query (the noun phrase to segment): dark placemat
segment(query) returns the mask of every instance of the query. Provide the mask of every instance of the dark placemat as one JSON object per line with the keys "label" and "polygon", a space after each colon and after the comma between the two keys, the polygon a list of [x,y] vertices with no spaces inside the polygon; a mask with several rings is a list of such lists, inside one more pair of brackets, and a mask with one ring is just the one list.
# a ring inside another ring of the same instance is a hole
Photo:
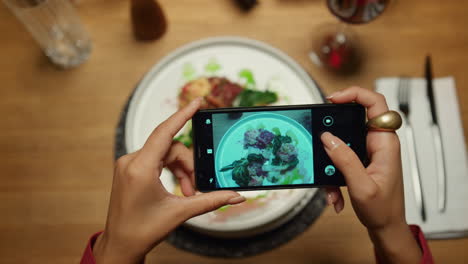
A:
{"label": "dark placemat", "polygon": [[[232,238],[228,239],[218,238],[202,234],[183,226],[179,227],[167,236],[167,241],[176,247],[196,254],[214,257],[233,258],[245,257],[254,255],[271,250],[281,245],[286,243],[305,231],[320,215],[326,205],[326,196],[324,191],[320,189],[313,197],[307,205],[295,216],[290,220],[273,230],[250,237],[242,238]],[[115,160],[127,153],[125,142],[125,125],[129,104],[133,95],[132,93],[123,110],[116,130],[115,153]]]}
{"label": "dark placemat", "polygon": [[197,254],[214,257],[233,258],[245,257],[254,255],[271,250],[279,246],[288,242],[306,230],[320,215],[326,205],[325,192],[320,189],[314,196],[308,204],[295,216],[290,220],[277,228],[267,232],[250,237],[244,238],[232,238],[226,239],[207,236],[194,231],[182,226],[178,228],[168,236],[167,241],[177,247]]}

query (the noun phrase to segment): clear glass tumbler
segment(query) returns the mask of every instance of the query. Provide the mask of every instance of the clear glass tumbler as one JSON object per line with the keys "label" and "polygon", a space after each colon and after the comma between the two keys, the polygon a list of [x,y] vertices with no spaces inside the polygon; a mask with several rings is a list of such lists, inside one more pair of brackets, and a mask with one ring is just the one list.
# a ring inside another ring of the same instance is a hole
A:
{"label": "clear glass tumbler", "polygon": [[85,61],[90,55],[92,45],[89,36],[83,27],[78,16],[69,0],[2,0],[24,25],[41,47],[46,55],[52,62],[61,67],[66,68],[70,68],[78,65]]}

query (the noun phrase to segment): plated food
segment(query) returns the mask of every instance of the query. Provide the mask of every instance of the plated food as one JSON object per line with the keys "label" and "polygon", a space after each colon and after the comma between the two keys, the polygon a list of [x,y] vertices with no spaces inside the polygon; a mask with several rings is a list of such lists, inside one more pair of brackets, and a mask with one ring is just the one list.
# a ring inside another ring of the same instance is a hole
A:
{"label": "plated food", "polygon": [[[204,98],[200,109],[207,109],[231,107],[239,107],[262,106],[271,104],[277,102],[279,97],[277,93],[269,90],[262,91],[255,89],[255,81],[253,74],[250,70],[244,69],[239,72],[239,76],[245,83],[244,85],[233,82],[224,77],[200,77],[188,82],[182,87],[178,96],[178,101],[179,109],[185,106],[193,100],[199,97]],[[192,144],[192,132],[190,126],[182,134],[174,139],[181,142],[189,148]]]}
{"label": "plated food", "polygon": [[[217,183],[222,188],[229,188],[283,185],[308,184],[314,182],[312,140],[310,130],[304,126],[311,115],[310,111],[287,111],[251,113],[245,114],[224,132],[220,128],[213,133],[223,133],[219,143],[215,143],[215,167]],[[214,118],[214,120],[223,120],[222,116]]]}
{"label": "plated food", "polygon": [[226,78],[222,77],[202,77],[189,82],[183,86],[179,95],[179,107],[184,107],[194,99],[198,97],[203,97],[204,99],[201,108],[204,109],[211,108],[232,107],[234,101],[244,89],[241,85],[230,81]]}
{"label": "plated food", "polygon": [[224,167],[219,171],[223,172],[232,170],[232,179],[240,186],[257,186],[279,184],[284,184],[282,180],[287,173],[295,169],[299,163],[297,147],[296,146],[297,142],[294,142],[289,135],[282,136],[278,128],[271,132],[262,128],[258,129],[251,129],[245,132],[244,137],[244,147],[247,151],[247,156]]}

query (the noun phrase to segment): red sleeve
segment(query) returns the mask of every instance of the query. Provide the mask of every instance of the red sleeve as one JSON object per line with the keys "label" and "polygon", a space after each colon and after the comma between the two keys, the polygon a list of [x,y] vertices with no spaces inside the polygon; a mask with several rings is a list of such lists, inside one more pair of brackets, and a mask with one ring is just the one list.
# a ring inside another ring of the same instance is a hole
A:
{"label": "red sleeve", "polygon": [[103,231],[99,231],[101,232],[96,233],[90,238],[88,243],[86,247],[82,258],[80,264],[96,264],[92,249],[96,240],[98,237]]}
{"label": "red sleeve", "polygon": [[[411,231],[421,250],[423,255],[420,264],[434,264],[433,258],[426,240],[422,231],[419,226],[415,225],[409,225]],[[385,263],[384,262],[379,255],[375,251],[376,260],[377,264],[381,263]]]}
{"label": "red sleeve", "polygon": [[410,228],[422,251],[423,255],[421,262],[421,264],[434,264],[434,261],[429,247],[422,231],[419,226],[415,225],[410,225]]}

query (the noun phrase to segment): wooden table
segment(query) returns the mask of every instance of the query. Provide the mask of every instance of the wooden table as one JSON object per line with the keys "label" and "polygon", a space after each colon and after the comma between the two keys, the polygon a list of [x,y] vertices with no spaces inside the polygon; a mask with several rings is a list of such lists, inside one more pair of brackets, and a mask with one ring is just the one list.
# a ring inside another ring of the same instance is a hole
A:
{"label": "wooden table", "polygon": [[[371,88],[377,77],[401,75],[422,76],[424,55],[432,53],[436,76],[453,75],[456,79],[464,126],[468,127],[468,76],[465,64],[468,60],[468,17],[466,13],[468,1],[440,1],[432,0],[396,1],[382,17],[367,25],[354,27],[361,39],[367,54],[366,63],[360,73],[350,77],[335,77],[312,65],[307,57],[315,31],[320,24],[337,21],[326,8],[323,0],[261,0],[259,6],[247,14],[242,13],[229,0],[161,0],[169,21],[169,30],[162,40],[151,43],[138,43],[132,37],[129,18],[128,1],[81,0],[78,9],[93,38],[94,50],[90,60],[76,69],[65,71],[55,69],[42,54],[29,35],[4,6],[0,5],[0,31],[3,37],[0,43],[0,112],[2,116],[0,124],[0,257],[0,263],[77,263],[88,238],[94,232],[103,228],[112,178],[114,130],[122,107],[135,84],[152,65],[177,47],[201,38],[223,35],[239,35],[264,41],[284,51],[298,61],[320,84],[327,93],[355,84]],[[305,233],[276,250],[246,259],[224,261],[234,263],[373,263],[372,247],[365,230],[356,217],[347,200],[347,208],[338,216],[330,209]],[[429,242],[437,263],[468,263],[468,239]],[[218,263],[222,261],[193,255],[163,243],[150,254],[148,263]]]}

